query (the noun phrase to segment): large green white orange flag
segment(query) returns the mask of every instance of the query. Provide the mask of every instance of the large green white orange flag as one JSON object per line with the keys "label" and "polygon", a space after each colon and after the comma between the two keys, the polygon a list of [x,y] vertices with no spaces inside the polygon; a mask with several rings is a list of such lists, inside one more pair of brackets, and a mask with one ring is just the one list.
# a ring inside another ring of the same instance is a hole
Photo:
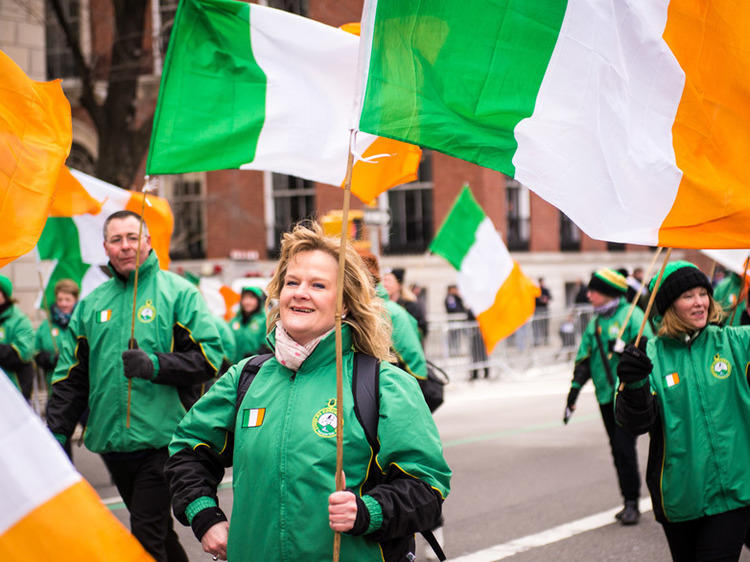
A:
{"label": "large green white orange flag", "polygon": [[733,0],[668,0],[603,2],[592,0],[467,0],[458,4],[453,0],[410,2],[402,0],[366,0],[362,31],[362,108],[356,112],[361,130],[433,148],[515,177],[562,211],[593,238],[650,245],[701,248],[750,248],[750,166],[746,165],[750,147],[750,3]]}
{"label": "large green white orange flag", "polygon": [[457,285],[464,301],[476,316],[487,351],[491,352],[497,342],[511,334],[524,323],[534,312],[536,298],[542,291],[523,274],[518,265],[512,258],[493,224],[476,201],[467,185],[463,189],[430,246],[431,251],[445,258],[458,272]]}
{"label": "large green white orange flag", "polygon": [[59,80],[51,82],[37,82],[29,78],[7,55],[0,51],[0,222],[3,234],[0,238],[0,267],[32,250],[42,232],[52,200],[52,195],[72,142],[72,126],[70,105],[64,94]]}
{"label": "large green white orange flag", "polygon": [[[81,286],[83,297],[108,278],[101,270],[100,266],[106,266],[108,262],[103,246],[103,227],[105,219],[116,211],[129,210],[140,214],[143,208],[143,193],[123,189],[78,171],[66,169],[61,175],[50,214],[37,245],[38,257],[43,260],[55,260],[55,266],[46,284],[45,295],[48,303],[54,303],[54,285],[60,279],[71,278]],[[169,204],[165,199],[148,194],[144,214],[145,223],[148,227],[153,248],[163,269],[169,267],[169,248],[173,225],[173,218]]]}
{"label": "large green white orange flag", "polygon": [[[250,169],[280,172],[338,186],[344,182],[349,146],[352,109],[356,92],[359,36],[284,11],[232,0],[182,0],[171,33],[160,89],[147,165],[147,174],[164,174],[226,169]],[[360,156],[353,169],[352,192],[367,203],[384,190],[415,179],[422,150],[415,146],[362,133],[357,135],[355,150]],[[375,155],[377,163],[363,160]]]}
{"label": "large green white orange flag", "polygon": [[35,413],[29,408],[4,371],[0,370],[0,450],[5,452],[0,458],[0,560],[8,562],[48,561],[65,562],[96,561],[119,562],[142,562],[153,561],[139,543],[102,503],[94,490],[72,466],[62,449]]}

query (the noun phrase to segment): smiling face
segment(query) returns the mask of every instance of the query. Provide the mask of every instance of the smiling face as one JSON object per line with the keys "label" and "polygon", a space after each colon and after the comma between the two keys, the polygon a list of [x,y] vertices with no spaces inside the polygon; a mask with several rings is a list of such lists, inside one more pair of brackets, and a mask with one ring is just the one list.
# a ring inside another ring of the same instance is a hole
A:
{"label": "smiling face", "polygon": [[298,343],[303,345],[333,328],[335,321],[336,285],[338,265],[333,256],[320,250],[299,252],[289,261],[279,299],[280,321],[285,331]]}
{"label": "smiling face", "polygon": [[672,306],[678,318],[683,322],[694,329],[700,329],[706,326],[708,318],[709,300],[708,290],[704,287],[696,287],[682,293],[674,302]]}
{"label": "smiling face", "polygon": [[70,314],[73,310],[77,301],[75,296],[67,292],[61,291],[57,293],[55,303],[58,309],[62,312],[66,314]]}
{"label": "smiling face", "polygon": [[[108,225],[104,244],[105,252],[115,270],[121,275],[127,277],[136,267],[136,258],[140,221],[132,215],[122,219],[112,219]],[[151,238],[143,231],[140,247],[140,265],[145,261],[151,249]]]}

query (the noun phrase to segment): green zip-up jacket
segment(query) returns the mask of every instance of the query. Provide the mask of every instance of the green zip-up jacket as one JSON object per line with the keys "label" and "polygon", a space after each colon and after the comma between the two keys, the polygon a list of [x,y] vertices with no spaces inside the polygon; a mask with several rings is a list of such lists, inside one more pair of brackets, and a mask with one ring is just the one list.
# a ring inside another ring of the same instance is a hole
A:
{"label": "green zip-up jacket", "polygon": [[376,294],[383,299],[385,308],[391,320],[392,326],[392,346],[397,356],[401,367],[418,379],[427,379],[427,367],[423,349],[421,343],[419,331],[416,319],[403,307],[390,299],[386,289],[379,283],[376,287]]}
{"label": "green zip-up jacket", "polygon": [[[63,327],[49,319],[45,319],[38,328],[35,335],[34,344],[34,354],[44,351],[53,356],[57,355],[64,342],[68,339],[72,337],[68,326]],[[43,368],[45,376],[48,390],[51,390],[52,376],[54,372],[54,367],[48,370]]]}
{"label": "green zip-up jacket", "polygon": [[750,330],[743,328],[709,326],[698,333],[691,342],[661,336],[648,342],[647,353],[653,364],[651,375],[641,383],[631,383],[617,395],[616,410],[617,421],[635,433],[651,432],[647,479],[656,518],[660,521],[680,522],[720,513],[750,505],[750,383],[747,378],[750,358]]}
{"label": "green zip-up jacket", "polygon": [[0,365],[14,384],[20,390],[17,372],[25,366],[32,359],[34,332],[30,321],[16,305],[12,305],[0,314],[0,344],[10,345],[14,351],[5,361],[5,365]]}
{"label": "green zip-up jacket", "polygon": [[[613,402],[615,388],[609,380],[601,355],[595,331],[600,327],[600,337],[604,350],[604,354],[608,361],[613,382],[616,377],[620,354],[612,352],[613,347],[630,309],[630,303],[621,297],[617,307],[611,315],[607,316],[595,314],[584,331],[575,361],[574,375],[571,385],[571,391],[577,398],[577,392],[591,378],[595,388],[596,399],[599,404],[605,404]],[[622,339],[626,344],[635,340],[644,316],[643,312],[637,305],[630,318],[623,334]],[[653,336],[650,326],[646,323],[643,336],[649,338]]]}
{"label": "green zip-up jacket", "polygon": [[235,349],[233,359],[234,364],[242,359],[258,353],[265,344],[266,338],[266,317],[263,310],[259,310],[245,320],[241,312],[235,316],[229,325],[234,334],[235,342]]}
{"label": "green zip-up jacket", "polygon": [[[335,333],[331,333],[320,342],[295,374],[272,357],[263,364],[236,411],[237,382],[246,360],[232,367],[187,414],[175,432],[165,470],[172,492],[175,515],[186,525],[217,511],[216,487],[223,476],[223,467],[234,463],[233,480],[234,501],[229,533],[228,560],[323,561],[331,559],[333,534],[328,522],[328,496],[335,490],[336,442],[336,388]],[[352,389],[353,355],[349,326],[343,326],[343,409],[344,423],[343,466],[347,487],[358,496],[358,509],[369,515],[366,526],[342,536],[341,559],[361,562],[390,560],[378,541],[413,535],[414,531],[430,529],[439,523],[442,501],[448,495],[451,472],[443,456],[439,435],[415,378],[386,362],[380,362],[378,440],[381,448],[375,458],[354,410]]]}
{"label": "green zip-up jacket", "polygon": [[[87,404],[91,410],[84,439],[87,447],[94,452],[128,452],[166,447],[176,426],[197,396],[202,382],[216,376],[222,360],[222,350],[219,336],[202,296],[192,284],[176,274],[160,270],[154,251],[140,267],[136,308],[135,337],[139,348],[147,353],[155,368],[152,381],[133,377],[131,393],[123,369],[122,352],[128,349],[133,305],[134,272],[125,279],[117,273],[78,303],[69,325],[74,342],[63,345],[53,379],[52,391],[47,410],[47,424],[61,442],[69,437]],[[130,428],[126,427],[129,405]]]}

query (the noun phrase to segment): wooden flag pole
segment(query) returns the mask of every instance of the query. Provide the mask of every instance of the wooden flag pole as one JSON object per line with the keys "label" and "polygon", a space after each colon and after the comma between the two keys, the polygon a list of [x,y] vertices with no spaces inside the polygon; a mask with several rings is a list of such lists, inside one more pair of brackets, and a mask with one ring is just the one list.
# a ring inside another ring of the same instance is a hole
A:
{"label": "wooden flag pole", "polygon": [[[135,320],[136,314],[137,295],[139,276],[141,243],[147,194],[148,176],[142,190],[143,196],[139,226],[134,278],[133,299],[131,322],[130,338],[128,344],[128,350],[136,349],[137,344],[134,335]],[[126,428],[130,429],[130,415],[132,387],[132,379],[128,378],[128,391],[126,417]]]}
{"label": "wooden flag pole", "polygon": [[735,302],[732,307],[729,321],[726,325],[730,326],[732,325],[736,312],[740,302],[745,299],[746,295],[747,287],[747,280],[748,266],[750,263],[750,255],[745,259],[744,269],[741,282],[740,291]]}
{"label": "wooden flag pole", "polygon": [[[337,492],[344,489],[343,464],[343,436],[344,410],[342,406],[343,398],[343,374],[342,331],[344,279],[346,244],[348,237],[348,218],[350,203],[353,162],[354,157],[352,147],[355,137],[355,131],[351,130],[344,189],[342,217],[342,229],[339,254],[337,282],[337,295],[335,317],[336,380],[337,393],[336,404],[336,456],[335,487]],[[334,533],[333,554],[333,562],[339,562],[340,553],[341,533],[337,531]]]}
{"label": "wooden flag pole", "polygon": [[[624,333],[627,327],[632,314],[641,296],[646,285],[646,284],[642,282],[631,304],[630,308],[617,337],[616,342],[621,340]],[[663,249],[663,247],[659,247],[653,257],[644,277],[645,281],[649,279],[653,268],[659,256]],[[608,358],[611,358],[613,352],[610,352]]]}
{"label": "wooden flag pole", "polygon": [[650,296],[648,304],[635,342],[635,346],[638,347],[652,308],[654,300],[659,288],[665,269],[671,256],[672,248],[668,248],[666,255],[658,276],[656,280],[654,288]]}

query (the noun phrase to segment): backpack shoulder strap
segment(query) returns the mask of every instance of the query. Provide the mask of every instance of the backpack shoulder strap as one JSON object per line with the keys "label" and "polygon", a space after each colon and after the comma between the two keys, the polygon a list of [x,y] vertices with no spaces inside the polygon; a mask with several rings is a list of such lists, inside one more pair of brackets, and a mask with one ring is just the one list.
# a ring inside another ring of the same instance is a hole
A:
{"label": "backpack shoulder strap", "polygon": [[354,412],[364,431],[368,442],[375,453],[380,449],[377,439],[377,431],[379,415],[379,360],[367,354],[356,352],[354,356],[353,379],[352,385]]}
{"label": "backpack shoulder strap", "polygon": [[245,363],[239,378],[237,392],[237,396],[235,404],[235,410],[238,411],[243,399],[260,368],[265,362],[274,356],[271,352],[264,354],[253,356],[250,360]]}

